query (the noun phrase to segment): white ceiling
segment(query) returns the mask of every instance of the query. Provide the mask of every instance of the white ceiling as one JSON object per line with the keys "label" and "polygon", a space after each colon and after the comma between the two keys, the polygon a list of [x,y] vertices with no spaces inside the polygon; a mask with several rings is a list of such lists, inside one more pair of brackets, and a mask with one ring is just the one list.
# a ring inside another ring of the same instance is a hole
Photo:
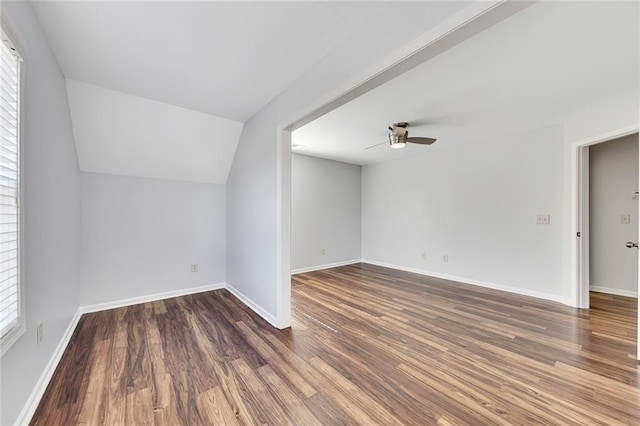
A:
{"label": "white ceiling", "polygon": [[[405,26],[396,30],[392,36],[411,41],[466,7],[470,2],[316,2],[112,1],[53,1],[32,1],[37,15],[67,81],[71,115],[80,169],[84,171],[153,178],[218,183],[226,183],[243,123],[328,56],[343,54],[340,48],[355,40],[364,48],[375,49],[385,45],[389,22],[399,19]],[[389,54],[382,48],[381,56]]]}
{"label": "white ceiling", "polygon": [[[293,132],[292,143],[305,146],[292,148],[295,152],[362,165],[439,150],[562,121],[564,117],[597,102],[625,94],[637,97],[639,86],[638,2],[540,2],[530,7],[398,77]],[[438,138],[433,146],[407,145],[406,149],[394,150],[386,144],[367,150],[368,146],[387,141],[386,127],[397,120],[420,124],[410,128],[410,135]]]}
{"label": "white ceiling", "polygon": [[67,79],[66,83],[75,143],[81,171],[141,177],[222,184],[226,182],[242,127],[242,123],[107,89],[74,80]]}
{"label": "white ceiling", "polygon": [[415,2],[402,4],[402,14],[398,15],[398,2],[189,2],[165,1],[149,2],[43,1],[34,3],[36,12],[66,77],[123,92],[242,122],[248,119],[262,107],[287,88],[344,40],[365,28],[378,28],[382,31],[389,31],[384,24],[390,17],[407,15],[424,17],[425,31],[465,6],[464,2]]}

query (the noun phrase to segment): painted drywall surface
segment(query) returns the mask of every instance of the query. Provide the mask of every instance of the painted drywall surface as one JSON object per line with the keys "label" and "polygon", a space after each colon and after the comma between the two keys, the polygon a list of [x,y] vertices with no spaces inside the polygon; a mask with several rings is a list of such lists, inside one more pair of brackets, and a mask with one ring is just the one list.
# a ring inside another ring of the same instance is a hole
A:
{"label": "painted drywall surface", "polygon": [[256,117],[245,123],[226,185],[226,215],[227,219],[226,236],[226,268],[227,282],[272,315],[276,316],[276,142],[276,127],[277,119],[273,115],[266,117],[259,113]]}
{"label": "painted drywall surface", "polygon": [[630,125],[637,124],[640,119],[639,115],[640,99],[635,90],[629,90],[628,92],[594,102],[582,109],[574,111],[574,113],[563,119],[565,140],[566,144],[573,144],[618,129],[626,127]]}
{"label": "painted drywall surface", "polygon": [[[363,259],[379,262],[534,292],[556,299],[561,298],[561,231],[562,130],[560,126],[551,126],[494,140],[481,141],[466,148],[443,149],[412,158],[371,165],[363,167],[363,244]],[[536,215],[549,214],[552,222],[547,225],[536,225]],[[446,254],[448,262],[442,260]]]}
{"label": "painted drywall surface", "polygon": [[[638,271],[637,250],[624,247],[627,241],[638,241],[638,200],[633,198],[634,192],[638,190],[638,134],[591,146],[589,150],[589,182],[590,280],[590,287],[607,288],[626,294],[637,294]],[[621,214],[630,214],[629,224],[621,224],[620,218]]]}
{"label": "painted drywall surface", "polygon": [[[80,197],[79,172],[72,132],[64,78],[51,51],[28,2],[2,2],[3,19],[8,18],[26,44],[24,55],[23,124],[22,142],[23,146],[23,275],[26,303],[26,332],[1,359],[1,425],[13,424],[56,348],[78,307],[80,246],[79,228],[80,218]],[[44,339],[40,345],[36,345],[35,325],[39,321],[44,321]]]}
{"label": "painted drywall surface", "polygon": [[[361,259],[361,166],[296,154],[292,154],[291,194],[291,270]],[[295,131],[292,137],[295,143]]]}
{"label": "painted drywall surface", "polygon": [[163,179],[225,184],[242,127],[242,123],[107,89],[74,80],[68,79],[67,85],[73,128],[81,171]]}
{"label": "painted drywall surface", "polygon": [[[403,24],[390,32],[375,30],[361,31],[335,49],[293,85],[245,122],[226,185],[227,217],[227,282],[269,313],[276,315],[278,310],[277,256],[279,236],[277,215],[279,190],[278,185],[278,127],[283,124],[289,124],[313,105],[320,105],[320,100],[342,88],[347,89],[345,83],[358,81],[373,69],[380,70],[379,65],[390,55],[424,33],[434,20],[417,2],[404,5]],[[378,20],[381,29],[388,25],[388,15],[379,14],[370,18]],[[466,5],[450,3],[452,11],[461,9]]]}
{"label": "painted drywall surface", "polygon": [[[91,173],[81,173],[82,203],[82,229],[81,306],[89,305],[224,282],[225,276],[225,213],[224,186],[220,185],[137,178]],[[190,263],[198,263],[198,272],[191,272]]]}

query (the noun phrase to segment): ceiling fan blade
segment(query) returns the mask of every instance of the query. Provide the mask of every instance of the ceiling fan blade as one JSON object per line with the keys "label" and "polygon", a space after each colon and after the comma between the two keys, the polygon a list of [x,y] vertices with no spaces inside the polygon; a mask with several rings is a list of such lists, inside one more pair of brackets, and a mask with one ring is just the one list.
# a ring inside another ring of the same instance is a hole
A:
{"label": "ceiling fan blade", "polygon": [[384,142],[370,146],[364,149],[367,150],[384,144],[388,144],[390,142]]}
{"label": "ceiling fan blade", "polygon": [[430,120],[425,119],[421,120],[410,120],[411,129],[412,128],[414,128],[415,130],[416,127],[425,126],[429,125],[434,124],[434,120]]}
{"label": "ceiling fan blade", "polygon": [[419,137],[408,137],[406,142],[419,144],[430,145],[432,144],[437,140],[433,138]]}

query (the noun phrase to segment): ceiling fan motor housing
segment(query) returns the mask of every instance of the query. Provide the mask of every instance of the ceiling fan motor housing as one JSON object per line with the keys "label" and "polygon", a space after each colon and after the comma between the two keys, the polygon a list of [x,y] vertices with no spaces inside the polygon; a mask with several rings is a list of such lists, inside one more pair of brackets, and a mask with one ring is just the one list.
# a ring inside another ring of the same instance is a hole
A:
{"label": "ceiling fan motor housing", "polygon": [[409,123],[400,122],[402,123],[396,123],[391,127],[389,127],[390,132],[389,135],[389,141],[392,148],[401,148],[405,146],[407,142],[408,135],[408,131],[406,129]]}

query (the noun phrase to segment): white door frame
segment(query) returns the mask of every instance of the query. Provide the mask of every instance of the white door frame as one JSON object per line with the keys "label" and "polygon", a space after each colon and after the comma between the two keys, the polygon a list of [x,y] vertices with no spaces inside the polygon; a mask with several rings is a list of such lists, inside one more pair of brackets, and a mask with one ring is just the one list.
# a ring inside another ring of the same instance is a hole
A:
{"label": "white door frame", "polygon": [[[594,145],[633,134],[639,132],[639,125],[635,124],[576,142],[571,145],[571,164],[572,168],[571,177],[572,205],[571,228],[574,241],[571,245],[571,277],[573,297],[572,301],[577,308],[589,308],[589,228],[588,224],[589,182],[589,162],[588,147]],[[637,336],[638,347],[637,358],[640,359],[640,327]],[[638,277],[638,286],[640,291],[640,277]],[[638,315],[638,322],[640,325],[640,309]],[[640,262],[640,250],[638,254]],[[580,233],[580,238],[576,235]]]}
{"label": "white door frame", "polygon": [[276,263],[277,297],[277,327],[283,329],[291,326],[291,227],[290,223],[291,219],[291,137],[292,133],[291,126],[286,127],[278,126],[277,131],[277,207]]}

